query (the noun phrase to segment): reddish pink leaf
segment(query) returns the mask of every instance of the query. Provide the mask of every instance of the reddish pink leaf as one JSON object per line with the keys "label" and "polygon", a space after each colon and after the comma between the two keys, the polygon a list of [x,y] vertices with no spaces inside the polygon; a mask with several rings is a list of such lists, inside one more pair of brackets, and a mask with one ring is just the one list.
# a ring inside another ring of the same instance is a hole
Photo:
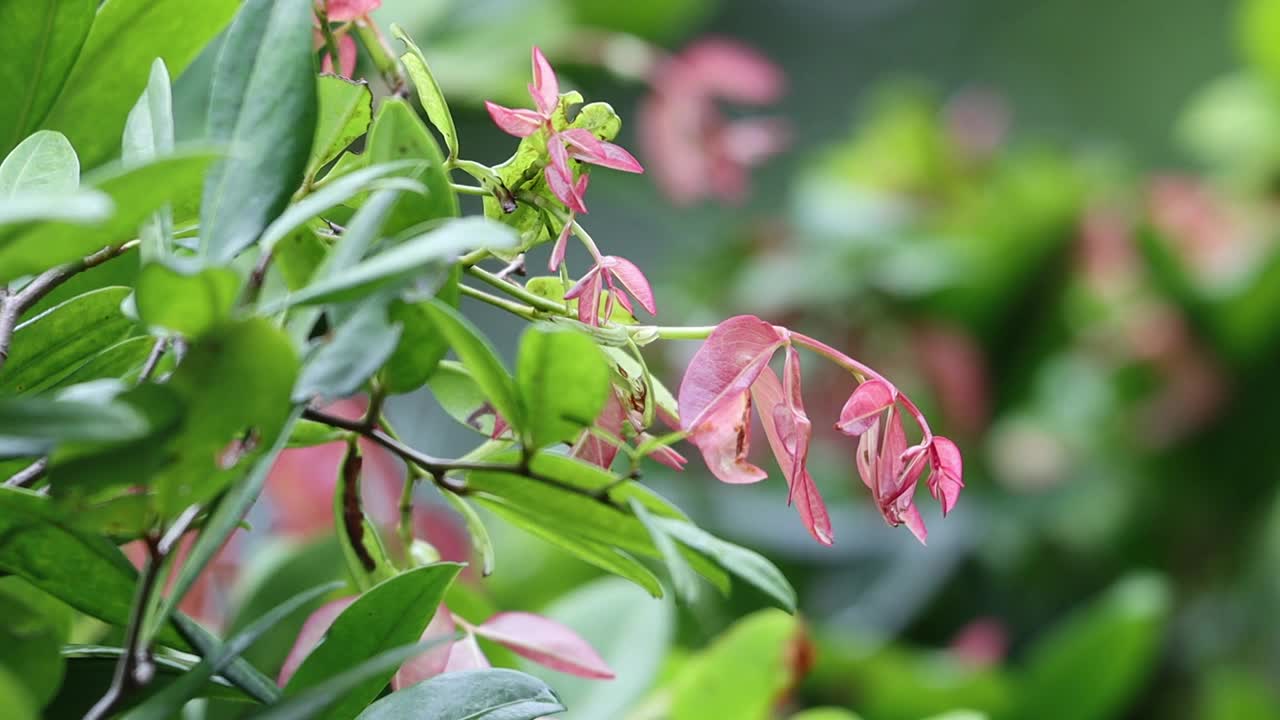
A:
{"label": "reddish pink leaf", "polygon": [[789,502],[793,501],[805,527],[818,542],[830,546],[833,542],[833,533],[828,512],[814,481],[805,466],[812,427],[800,404],[798,360],[793,360],[794,348],[788,348],[788,361],[783,373],[788,377],[781,382],[771,368],[765,368],[752,386],[752,395],[756,401],[766,436],[789,486]]}
{"label": "reddish pink leaf", "polygon": [[931,495],[941,503],[944,516],[953,508],[964,485],[962,478],[963,461],[958,447],[949,439],[942,437],[934,437],[929,450],[930,454],[931,473],[928,482]]}
{"label": "reddish pink leaf", "polygon": [[569,152],[572,157],[595,165],[632,173],[643,173],[643,169],[639,162],[626,150],[615,144],[600,140],[590,131],[583,129],[572,129],[561,132],[558,136],[570,145]]}
{"label": "reddish pink leaf", "polygon": [[[421,682],[444,672],[449,662],[453,643],[447,642],[436,646],[426,652],[411,659],[402,664],[392,680],[392,690],[399,690]],[[442,603],[421,636],[422,642],[452,637],[457,630],[451,614],[447,607]]]}
{"label": "reddish pink leaf", "polygon": [[595,326],[599,324],[598,312],[603,272],[602,266],[596,265],[565,293],[565,300],[578,299],[578,317],[580,321],[588,325]]}
{"label": "reddish pink leaf", "polygon": [[879,416],[895,402],[896,390],[881,380],[873,379],[860,384],[851,395],[842,410],[836,427],[846,435],[857,436],[865,432]]}
{"label": "reddish pink leaf", "polygon": [[695,84],[705,92],[735,102],[758,105],[768,104],[778,100],[785,88],[785,77],[779,67],[766,57],[746,45],[724,38],[705,38],[688,47],[680,56],[688,74],[687,82]]}
{"label": "reddish pink leaf", "polygon": [[[666,466],[676,470],[682,470],[687,463],[687,459],[677,451],[669,446],[661,446],[649,453],[648,457]],[[650,434],[641,432],[637,435],[637,443],[643,443],[653,438]]]}
{"label": "reddish pink leaf", "polygon": [[554,246],[548,266],[550,271],[554,272],[558,270],[564,259],[567,249],[567,243],[572,231],[572,221],[567,221],[561,231]]}
{"label": "reddish pink leaf", "polygon": [[379,8],[382,0],[327,0],[327,2],[317,2],[317,5],[325,4],[327,11],[327,17],[330,22],[349,22],[368,14]]}
{"label": "reddish pink leaf", "polygon": [[722,482],[737,484],[754,483],[766,478],[768,474],[747,460],[750,447],[751,415],[751,395],[747,392],[742,392],[730,397],[727,402],[720,402],[716,411],[706,417],[689,439],[701,452],[708,469]]}
{"label": "reddish pink leaf", "polygon": [[486,100],[485,106],[491,118],[500,129],[509,134],[521,138],[529,136],[541,128],[544,120],[538,113],[525,109],[511,109]]}
{"label": "reddish pink leaf", "polygon": [[445,673],[490,668],[490,664],[477,642],[474,635],[470,634],[453,644],[447,664],[444,670]]}
{"label": "reddish pink leaf", "polygon": [[602,261],[608,270],[637,301],[652,315],[657,315],[656,303],[650,284],[641,270],[632,262],[624,258],[613,256],[607,256]]}
{"label": "reddish pink leaf", "polygon": [[717,327],[694,355],[683,379],[678,394],[678,407],[683,429],[695,434],[701,431],[711,415],[719,412],[724,404],[740,402],[773,354],[783,342],[783,338],[773,326],[754,316],[744,315],[727,319]]}
{"label": "reddish pink leaf", "polygon": [[927,529],[917,507],[913,503],[909,503],[901,513],[901,520],[922,545],[927,545]]}
{"label": "reddish pink leaf", "polygon": [[493,616],[476,628],[476,633],[503,645],[520,655],[552,669],[580,677],[600,679],[613,679],[615,675],[605,662],[588,643],[569,628],[557,622],[535,614],[522,612],[504,612]]}
{"label": "reddish pink leaf", "polygon": [[[606,469],[611,466],[619,450],[612,442],[589,431],[583,431],[582,435],[574,447],[571,454],[580,459]],[[603,409],[595,421],[596,426],[616,437],[621,437],[625,412],[615,392],[610,392]]]}
{"label": "reddish pink leaf", "polygon": [[559,101],[559,88],[557,76],[540,49],[536,45],[532,51],[533,76],[534,82],[529,86],[529,90],[539,111],[545,116],[550,116],[555,109]]}
{"label": "reddish pink leaf", "polygon": [[586,187],[575,183],[567,152],[562,144],[554,142],[548,145],[548,153],[550,161],[544,172],[549,186],[555,196],[559,199],[572,211],[585,214],[587,212],[581,192]]}
{"label": "reddish pink leaf", "polygon": [[919,451],[906,458],[907,444],[901,417],[896,407],[890,407],[887,416],[874,421],[869,429],[861,435],[857,455],[857,466],[864,482],[872,491],[882,515],[888,524],[895,526],[906,523],[913,534],[923,542],[927,535],[924,523],[914,504],[913,497],[917,482],[925,466],[925,452]]}
{"label": "reddish pink leaf", "polygon": [[304,623],[279,673],[278,684],[283,688],[305,659],[320,642],[329,628],[342,612],[356,600],[358,595],[332,601],[322,606],[312,613]]}
{"label": "reddish pink leaf", "polygon": [[562,131],[554,136],[559,140],[568,144],[570,154],[578,153],[582,156],[578,159],[588,158],[602,153],[602,142],[591,131],[580,128],[575,128]]}
{"label": "reddish pink leaf", "polygon": [[[342,34],[336,38],[339,58],[339,68],[336,73],[349,79],[354,75],[357,59],[357,48],[354,40],[349,34]],[[335,73],[330,52],[325,52],[322,58],[321,71],[325,73]]]}

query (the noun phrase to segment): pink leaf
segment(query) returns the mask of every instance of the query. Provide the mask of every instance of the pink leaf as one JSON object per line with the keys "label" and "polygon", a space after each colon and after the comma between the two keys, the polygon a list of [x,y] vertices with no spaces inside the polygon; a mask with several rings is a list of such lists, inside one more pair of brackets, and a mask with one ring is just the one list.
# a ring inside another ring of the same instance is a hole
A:
{"label": "pink leaf", "polygon": [[773,326],[754,316],[743,315],[726,319],[711,334],[695,354],[682,381],[678,395],[678,406],[683,429],[695,433],[700,431],[711,415],[721,410],[723,405],[740,400],[739,396],[745,394],[784,339]]}
{"label": "pink leaf", "polygon": [[544,119],[537,113],[526,109],[511,109],[486,100],[485,106],[491,118],[500,129],[509,134],[521,138],[529,136],[541,128]]}
{"label": "pink leaf", "polygon": [[[339,69],[336,73],[349,79],[353,76],[357,61],[357,48],[354,40],[350,35],[344,34],[336,38],[339,60]],[[320,70],[325,73],[335,73],[331,54],[326,51],[323,56]]]}
{"label": "pink leaf", "polygon": [[[619,450],[612,442],[589,431],[584,432],[572,451],[573,456],[606,469],[611,466]],[[610,392],[603,409],[595,421],[596,426],[616,437],[621,436],[625,412],[615,392]]]}
{"label": "pink leaf", "polygon": [[613,679],[615,675],[605,662],[588,643],[569,628],[559,623],[536,614],[520,612],[503,612],[490,618],[476,629],[477,634],[500,643],[520,655],[552,669],[580,677],[600,679]]}
{"label": "pink leaf", "polygon": [[604,257],[605,267],[641,305],[648,312],[652,315],[657,315],[655,299],[650,284],[641,270],[632,262],[624,258],[613,256]]}
{"label": "pink leaf", "polygon": [[534,82],[529,88],[531,94],[539,111],[545,116],[550,116],[555,109],[559,101],[559,88],[557,76],[541,50],[536,45],[532,51],[533,76]]}
{"label": "pink leaf", "polygon": [[567,249],[567,243],[572,230],[572,221],[567,221],[561,231],[554,246],[548,266],[550,271],[556,272],[564,260]]}
{"label": "pink leaf", "polygon": [[452,645],[447,665],[443,671],[446,673],[489,668],[490,664],[477,642],[474,635],[469,634],[464,638]]}
{"label": "pink leaf", "polygon": [[[393,690],[399,690],[421,682],[444,672],[449,662],[453,643],[447,642],[436,646],[426,652],[407,661],[400,666],[391,683]],[[421,641],[430,641],[452,637],[456,629],[451,613],[442,603],[421,636]]]}
{"label": "pink leaf", "polygon": [[724,38],[706,38],[688,47],[679,57],[690,76],[686,79],[706,92],[730,101],[759,105],[768,104],[778,100],[785,88],[785,77],[779,67],[766,57],[746,45]]}
{"label": "pink leaf", "polygon": [[296,639],[281,668],[278,678],[278,684],[283,688],[298,668],[319,643],[329,628],[342,612],[356,600],[358,595],[332,601],[315,610],[304,623]]}
{"label": "pink leaf", "polygon": [[544,172],[549,186],[555,196],[559,199],[572,211],[585,214],[587,210],[580,192],[585,186],[575,184],[572,170],[568,164],[569,159],[566,151],[561,143],[550,143],[548,147],[549,163]]}
{"label": "pink leaf", "polygon": [[842,410],[836,427],[846,435],[857,436],[865,432],[880,414],[891,406],[895,402],[896,391],[884,381],[873,379],[862,383],[854,390]]}
{"label": "pink leaf", "polygon": [[708,469],[722,482],[734,484],[754,483],[766,478],[768,474],[747,460],[750,444],[751,418],[751,395],[747,392],[742,392],[730,397],[728,401],[718,403],[716,411],[705,417],[698,430],[688,438],[701,452]]}
{"label": "pink leaf", "polygon": [[[669,446],[661,446],[649,452],[648,457],[666,466],[676,470],[682,470],[687,462],[687,459],[677,451]],[[653,438],[650,434],[641,432],[637,435],[637,443],[643,443]]]}
{"label": "pink leaf", "polygon": [[941,503],[944,516],[953,508],[964,485],[962,478],[963,461],[958,447],[949,439],[942,437],[934,437],[930,449],[931,473],[928,482],[931,495]]}
{"label": "pink leaf", "polygon": [[570,145],[569,153],[572,157],[595,165],[632,173],[643,173],[643,167],[629,152],[615,144],[600,140],[590,131],[583,129],[572,129],[561,132],[558,136]]}
{"label": "pink leaf", "polygon": [[337,23],[349,22],[366,15],[379,8],[382,0],[327,0],[326,3],[317,2],[317,6],[322,4],[326,6],[328,21]]}
{"label": "pink leaf", "polygon": [[927,545],[927,529],[923,520],[916,506],[912,502],[902,511],[901,515],[902,521],[922,545]]}
{"label": "pink leaf", "polygon": [[553,136],[559,140],[568,144],[570,154],[583,159],[600,154],[602,150],[602,142],[591,131],[580,128],[574,128],[563,131]]}
{"label": "pink leaf", "polygon": [[752,386],[752,395],[756,400],[766,436],[789,486],[789,502],[793,501],[805,527],[818,542],[830,546],[833,542],[833,533],[828,512],[814,481],[805,466],[812,426],[800,405],[799,370],[798,360],[793,359],[794,348],[788,348],[788,359],[784,372],[786,379],[780,382],[772,369],[766,367]]}
{"label": "pink leaf", "polygon": [[565,293],[565,300],[578,299],[578,314],[579,322],[596,327],[599,323],[598,315],[603,269],[600,265],[596,265]]}

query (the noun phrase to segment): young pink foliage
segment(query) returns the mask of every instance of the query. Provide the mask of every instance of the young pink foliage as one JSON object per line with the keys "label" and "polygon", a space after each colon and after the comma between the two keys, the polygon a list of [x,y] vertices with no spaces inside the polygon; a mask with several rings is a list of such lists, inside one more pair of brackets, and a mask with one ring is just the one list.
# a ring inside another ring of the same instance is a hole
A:
{"label": "young pink foliage", "polygon": [[949,513],[956,503],[960,492],[964,485],[962,479],[963,461],[958,447],[949,439],[942,437],[935,437],[929,447],[930,461],[932,468],[928,483],[931,495],[941,504],[944,516]]}
{"label": "young pink foliage", "polygon": [[[585,430],[571,452],[574,457],[606,469],[611,466],[619,450],[615,444],[604,438]],[[627,415],[615,392],[610,392],[604,407],[596,419],[595,426],[615,437],[621,437]]]}
{"label": "young pink foliage", "polygon": [[[616,301],[634,315],[634,309],[629,294],[650,314],[657,314],[656,302],[650,285],[643,273],[633,262],[617,256],[603,256],[598,259],[596,264],[565,293],[566,300],[578,299],[578,319],[588,325],[599,326],[598,304],[601,291],[607,286],[610,298],[605,311],[606,320],[611,315],[612,303]],[[619,290],[620,285],[626,294]]]}
{"label": "young pink foliage", "polygon": [[532,58],[533,82],[529,87],[529,91],[539,111],[545,116],[549,117],[556,107],[560,94],[557,76],[539,47],[535,46],[532,50]]}
{"label": "young pink foliage", "polygon": [[851,395],[841,412],[837,428],[847,435],[857,436],[867,431],[880,415],[896,402],[897,391],[885,381],[876,378],[860,384]]}
{"label": "young pink foliage", "polygon": [[783,381],[779,380],[771,368],[765,367],[751,389],[770,446],[779,463],[789,487],[789,501],[795,505],[805,527],[818,542],[830,546],[833,542],[833,533],[828,512],[816,485],[806,467],[807,456],[812,427],[802,405],[800,394],[798,359],[793,361],[794,348],[789,348]]}
{"label": "young pink foliage", "polygon": [[568,627],[540,615],[522,612],[504,612],[493,616],[475,629],[476,634],[501,644],[520,655],[552,669],[580,677],[598,679],[613,679],[615,675],[605,662],[588,643]]}
{"label": "young pink foliage", "polygon": [[923,453],[916,452],[906,459],[907,443],[900,412],[892,406],[884,418],[878,418],[860,437],[857,453],[857,467],[864,483],[872,492],[882,515],[891,526],[905,524],[923,545],[927,539],[927,530],[913,499],[917,481],[924,468]]}
{"label": "young pink foliage", "polygon": [[455,642],[452,646],[446,666],[443,672],[447,673],[470,670],[485,669],[492,666],[479,646],[474,635],[468,634],[461,640]]}
{"label": "young pink foliage", "polygon": [[281,668],[278,678],[279,686],[284,687],[306,658],[318,645],[330,627],[348,606],[355,602],[358,596],[351,596],[332,601],[320,607],[307,618]]}
{"label": "young pink foliage", "polygon": [[629,152],[617,145],[601,140],[588,130],[578,128],[563,131],[553,136],[567,143],[569,155],[575,159],[592,164],[631,173],[644,173],[643,167]]}
{"label": "young pink foliage", "polygon": [[327,0],[316,3],[317,7],[322,5],[326,8],[328,20],[332,22],[349,22],[369,14],[380,7],[382,0]]}
{"label": "young pink foliage", "polygon": [[503,131],[516,137],[523,138],[532,134],[541,128],[544,121],[542,115],[532,110],[507,108],[486,100],[484,104],[493,122]]}
{"label": "young pink foliage", "polygon": [[[394,690],[399,690],[413,685],[445,672],[455,643],[445,642],[403,663],[394,676],[391,685]],[[442,603],[421,636],[421,641],[432,641],[452,637],[457,630],[451,612]]]}
{"label": "young pink foliage", "polygon": [[782,346],[784,339],[775,327],[754,316],[742,315],[730,318],[719,324],[695,354],[684,377],[678,393],[678,407],[683,429],[695,434],[703,430],[709,418],[739,396],[745,394],[778,348]]}

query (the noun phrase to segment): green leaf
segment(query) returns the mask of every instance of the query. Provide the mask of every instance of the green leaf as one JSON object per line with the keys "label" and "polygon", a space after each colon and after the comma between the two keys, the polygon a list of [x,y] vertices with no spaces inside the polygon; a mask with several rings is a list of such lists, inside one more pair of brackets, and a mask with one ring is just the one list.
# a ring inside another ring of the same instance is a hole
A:
{"label": "green leaf", "polygon": [[794,614],[797,607],[797,594],[781,571],[766,558],[755,552],[720,539],[690,523],[680,520],[659,518],[654,521],[664,532],[688,547],[709,557],[726,570],[752,585],[776,601],[781,609]]}
{"label": "green leaf", "polygon": [[1052,717],[1064,720],[1099,720],[1116,716],[1139,688],[1142,681],[1153,670],[1171,604],[1168,586],[1161,577],[1154,575],[1132,575],[1115,584],[1099,599],[1053,629],[1030,649],[1020,689],[1016,717]]}
{"label": "green leaf", "polygon": [[210,139],[229,144],[231,156],[214,166],[206,179],[201,210],[201,248],[204,255],[222,264],[250,245],[285,208],[304,176],[316,124],[317,104],[312,30],[313,0],[247,0],[229,30],[215,70],[209,115]]}
{"label": "green leaf", "polygon": [[[66,677],[60,690],[44,711],[44,717],[51,720],[57,718],[80,718],[85,716],[94,704],[109,688],[123,648],[91,645],[68,645],[63,648],[63,655],[66,659]],[[180,679],[193,667],[193,663],[180,660],[168,655],[156,654],[153,658],[155,675],[151,683],[130,695],[121,706],[122,711],[143,702]],[[199,690],[202,697],[217,698],[231,702],[242,709],[251,699],[245,693],[231,685],[223,678],[216,677]]]}
{"label": "green leaf", "polygon": [[518,430],[522,428],[524,415],[514,382],[492,346],[469,321],[456,310],[439,300],[432,300],[422,306],[438,331],[445,339],[492,406],[508,423]]}
{"label": "green leaf", "polygon": [[316,397],[341,398],[354,394],[374,375],[395,349],[401,335],[401,327],[388,321],[387,304],[382,298],[373,297],[363,303],[346,319],[313,351],[304,364],[293,392],[293,399],[298,402],[306,402]]}
{"label": "green leaf", "polygon": [[698,576],[681,553],[675,542],[662,525],[638,502],[633,499],[630,503],[632,511],[645,527],[667,566],[676,595],[689,605],[696,603],[701,593],[701,586]]}
{"label": "green leaf", "polygon": [[542,325],[529,327],[523,335],[518,353],[516,377],[525,414],[525,431],[530,439],[529,447],[538,448],[561,442],[572,442],[583,428],[590,426],[603,409],[609,389],[609,370],[604,356],[590,337],[573,329]]}
{"label": "green leaf", "polygon": [[408,103],[400,98],[390,98],[382,102],[369,133],[365,154],[369,164],[408,160],[420,163],[416,174],[410,176],[427,187],[426,198],[405,197],[398,203],[388,223],[388,233],[396,233],[429,221],[459,216],[458,200],[444,169],[444,159],[434,139]]}
{"label": "green leaf", "polygon": [[13,149],[0,164],[0,197],[8,197],[23,193],[69,193],[75,191],[79,184],[79,161],[69,141],[61,133],[43,130],[30,135]]}
{"label": "green leaf", "polygon": [[318,171],[333,160],[356,140],[368,131],[372,120],[372,94],[366,82],[349,80],[333,75],[322,75],[317,78],[317,92],[318,112],[315,135],[305,177],[313,179]]}
{"label": "green leaf", "polygon": [[325,424],[305,419],[300,419],[294,425],[288,436],[286,449],[312,447],[337,441],[345,438],[345,431],[330,426]]}
{"label": "green leaf", "polygon": [[229,316],[240,287],[240,278],[232,269],[217,267],[201,268],[155,262],[144,266],[137,281],[135,301],[139,319],[149,327],[167,330],[192,338],[198,337],[215,327]]}
{"label": "green leaf", "polygon": [[[341,613],[326,633],[324,639],[303,661],[285,688],[285,697],[296,697],[309,688],[337,683],[342,670],[375,657],[380,653],[412,643],[420,637],[461,567],[453,563],[439,563],[410,570],[380,583],[364,593]],[[373,675],[342,694],[341,699],[320,718],[350,718],[372,701],[394,674],[394,666],[388,666],[385,670]]]}
{"label": "green leaf", "polygon": [[182,707],[232,661],[241,655],[261,637],[274,627],[327,593],[341,586],[341,583],[334,582],[309,589],[294,596],[277,606],[228,639],[215,656],[202,658],[201,662],[127,715],[127,720],[167,720],[181,715]]}
{"label": "green leaf", "polygon": [[812,708],[790,716],[789,720],[861,720],[860,716],[848,710],[842,708],[829,707],[825,708]]}
{"label": "green leaf", "polygon": [[311,304],[346,301],[368,295],[380,288],[406,282],[423,271],[426,266],[451,262],[465,250],[480,247],[505,247],[510,245],[512,238],[502,226],[480,218],[465,218],[451,221],[435,229],[414,237],[402,243],[351,266],[334,268],[332,275],[318,281],[285,299],[288,305]]}
{"label": "green leaf", "polygon": [[10,720],[36,720],[41,716],[38,712],[38,706],[18,676],[3,668],[0,668],[0,701],[3,705]]}
{"label": "green leaf", "polygon": [[534,720],[565,710],[554,692],[543,681],[526,674],[507,669],[489,669],[456,672],[440,675],[390,695],[373,704],[358,716],[358,720]]}
{"label": "green leaf", "polygon": [[444,138],[449,151],[449,159],[458,158],[458,135],[445,98],[436,80],[430,71],[423,53],[402,28],[395,24],[391,24],[391,33],[406,45],[407,51],[401,58],[418,94],[419,99],[431,122]]}
{"label": "green leaf", "polygon": [[493,572],[495,560],[493,544],[487,529],[479,515],[463,497],[448,491],[440,493],[446,501],[463,519],[474,549],[482,556],[482,575],[487,577]]}
{"label": "green leaf", "polygon": [[673,641],[676,627],[676,613],[672,602],[656,600],[617,578],[602,578],[576,588],[539,612],[545,616],[572,628],[597,651],[615,673],[616,678],[606,683],[583,678],[572,677],[522,662],[522,668],[553,683],[568,709],[562,720],[597,720],[601,718],[624,718],[653,684],[664,664]]}
{"label": "green leaf", "polygon": [[50,386],[53,389],[103,379],[118,379],[127,383],[135,381],[157,342],[153,337],[132,337],[107,347],[92,357],[67,376]]}
{"label": "green leaf", "polygon": [[0,154],[8,154],[29,132],[38,127],[60,92],[89,33],[98,4],[96,0],[45,0],[41,2],[6,2],[0,5],[0,27],[4,28],[6,37],[6,61],[0,64],[0,86],[6,89],[6,100],[0,107]]}
{"label": "green leaf", "polygon": [[[172,153],[175,140],[171,87],[169,75],[162,59],[157,58],[153,64],[147,87],[127,117],[121,158],[125,164],[135,166]],[[166,256],[172,252],[173,212],[172,207],[164,206],[141,229],[140,253],[144,262]]]}
{"label": "green leaf", "polygon": [[6,649],[0,655],[0,670],[7,670],[22,680],[35,703],[42,707],[55,694],[63,679],[64,662],[60,649],[70,631],[74,613],[71,609],[32,586],[21,578],[9,577],[0,580],[0,616],[6,619],[0,626],[0,646]]}
{"label": "green leaf", "polygon": [[684,664],[671,686],[670,720],[702,720],[713,717],[734,718],[738,720],[765,720],[770,717],[780,695],[795,682],[795,672],[791,666],[792,647],[801,632],[797,618],[775,610],[765,610],[753,614],[737,622],[710,646]]}
{"label": "green leaf", "polygon": [[352,440],[347,443],[347,450],[340,467],[335,489],[333,503],[334,523],[349,573],[356,587],[362,592],[369,590],[375,585],[396,575],[396,569],[389,558],[376,529],[364,513],[361,498],[360,478],[362,470],[362,459],[357,444]]}
{"label": "green leaf", "polygon": [[104,348],[125,339],[133,330],[133,323],[121,312],[120,305],[131,291],[122,287],[108,287],[73,298],[29,320],[18,327],[12,339],[9,357],[0,373],[0,393],[28,393],[49,387],[91,360]]}
{"label": "green leaf", "polygon": [[469,372],[462,364],[455,361],[441,361],[428,380],[429,388],[436,400],[449,416],[465,427],[478,432],[486,437],[491,437],[493,430],[493,414],[483,412],[487,403],[484,393]]}
{"label": "green leaf", "polygon": [[58,441],[72,440],[98,442],[130,440],[143,435],[148,429],[147,421],[127,405],[120,403],[96,403],[62,400],[53,400],[41,397],[0,397],[0,427],[7,436],[42,438]]}
{"label": "green leaf", "polygon": [[[443,335],[438,333],[427,312],[420,304],[407,302],[397,299],[390,306],[391,320],[400,324],[402,331],[399,343],[380,373],[380,379],[385,390],[392,394],[401,394],[413,391],[425,385],[449,350]],[[455,266],[436,295],[437,299],[456,308],[460,299],[460,268]]]}
{"label": "green leaf", "polygon": [[10,197],[0,197],[0,238],[25,228],[6,227],[42,221],[52,221],[80,225],[90,225],[104,222],[110,218],[114,210],[114,205],[110,196],[97,190],[82,189],[74,193],[19,193]]}
{"label": "green leaf", "polygon": [[203,0],[196,4],[185,0],[108,0],[102,3],[69,77],[41,126],[64,132],[78,152],[83,167],[92,168],[116,155],[130,109],[148,84],[149,70],[156,58],[161,58],[171,73],[180,73],[210,40],[226,26],[237,6],[236,0]]}
{"label": "green leaf", "polygon": [[134,237],[139,226],[158,209],[197,187],[214,156],[207,153],[179,153],[128,170],[120,167],[104,168],[83,179],[85,184],[100,190],[110,197],[116,212],[107,220],[90,227],[66,222],[51,222],[0,231],[0,281],[37,273],[60,264],[77,260],[105,247],[123,243]]}

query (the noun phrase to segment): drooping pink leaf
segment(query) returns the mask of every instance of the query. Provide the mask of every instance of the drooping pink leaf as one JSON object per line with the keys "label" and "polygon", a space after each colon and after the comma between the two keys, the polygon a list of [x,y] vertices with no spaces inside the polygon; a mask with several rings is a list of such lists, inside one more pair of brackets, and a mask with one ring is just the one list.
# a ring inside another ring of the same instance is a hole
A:
{"label": "drooping pink leaf", "polygon": [[[607,439],[585,430],[571,452],[574,457],[606,469],[610,467],[619,451],[618,447]],[[625,420],[625,412],[615,392],[610,392],[603,409],[595,421],[596,426],[615,437],[621,437],[623,424]]]}
{"label": "drooping pink leaf", "polygon": [[567,249],[568,240],[572,231],[572,222],[566,222],[561,231],[554,246],[548,265],[549,270],[553,272],[557,271],[564,260]]}
{"label": "drooping pink leaf", "polygon": [[806,528],[817,541],[826,545],[833,544],[833,532],[828,512],[814,481],[805,466],[812,426],[799,403],[799,363],[791,358],[794,348],[788,348],[788,362],[783,374],[789,379],[780,381],[772,369],[767,367],[762,371],[752,386],[752,395],[756,400],[765,434],[789,487],[789,501],[794,504]]}
{"label": "drooping pink leaf", "polygon": [[750,444],[751,418],[751,395],[745,391],[730,397],[727,402],[718,402],[718,409],[706,417],[689,439],[700,451],[709,470],[722,482],[734,484],[754,483],[766,478],[768,474],[747,460]]}
{"label": "drooping pink leaf", "polygon": [[896,390],[880,379],[872,379],[858,385],[843,407],[836,427],[846,435],[857,436],[865,432],[880,414],[886,410],[895,402]]}
{"label": "drooping pink leaf", "polygon": [[569,152],[572,157],[595,165],[632,173],[643,173],[643,167],[630,153],[618,145],[598,139],[593,133],[584,129],[572,129],[561,132],[557,136],[569,144]]}
{"label": "drooping pink leaf", "polygon": [[602,283],[603,269],[600,265],[596,265],[574,284],[565,294],[565,300],[578,299],[578,315],[579,321],[592,326],[597,326],[599,322],[598,316],[600,292]]}
{"label": "drooping pink leaf", "polygon": [[[686,458],[673,448],[669,446],[661,446],[649,452],[648,457],[666,466],[679,471],[684,469],[685,464],[688,462]],[[653,438],[649,433],[638,433],[637,439],[637,443],[643,443]]]}
{"label": "drooping pink leaf", "polygon": [[941,503],[944,517],[953,508],[964,485],[962,478],[963,461],[958,447],[950,440],[944,437],[934,437],[929,451],[930,455],[931,472],[928,482],[931,495]]}
{"label": "drooping pink leaf", "polygon": [[[448,664],[454,643],[446,642],[432,648],[426,652],[411,659],[402,664],[392,680],[392,690],[399,690],[421,682],[444,672]],[[456,630],[452,615],[446,606],[442,603],[421,636],[421,641],[431,641],[452,637]]]}
{"label": "drooping pink leaf", "polygon": [[697,434],[712,414],[718,412],[725,403],[740,401],[738,396],[745,395],[763,368],[784,340],[773,326],[754,316],[742,315],[730,318],[720,323],[694,355],[684,376],[678,394],[678,409],[684,430]]}
{"label": "drooping pink leaf", "polygon": [[327,10],[327,17],[330,22],[349,22],[372,12],[380,7],[382,0],[327,0],[327,2],[316,2],[317,6],[325,5]]}
{"label": "drooping pink leaf", "polygon": [[607,256],[603,260],[605,266],[608,270],[637,301],[652,315],[657,315],[656,303],[650,284],[641,270],[633,263],[627,259],[615,256]]}
{"label": "drooping pink leaf", "polygon": [[447,664],[444,670],[445,673],[489,668],[491,665],[476,641],[474,634],[468,634],[463,639],[453,643]]}
{"label": "drooping pink leaf", "polygon": [[591,646],[571,629],[551,619],[531,613],[519,612],[504,612],[493,616],[476,628],[476,633],[501,644],[520,655],[552,669],[580,677],[599,679],[613,679],[615,675],[605,662]]}
{"label": "drooping pink leaf", "polygon": [[928,533],[924,521],[913,501],[907,505],[905,509],[901,512],[901,521],[919,541],[923,545],[927,545],[927,539]]}
{"label": "drooping pink leaf", "polygon": [[857,454],[858,470],[864,482],[871,490],[882,515],[891,527],[906,523],[912,533],[923,543],[927,535],[923,520],[914,504],[913,496],[919,478],[926,464],[924,450],[907,453],[907,442],[901,415],[893,405],[886,415],[876,419],[868,430],[861,435]]}
{"label": "drooping pink leaf", "polygon": [[301,664],[320,642],[329,628],[342,612],[359,597],[357,595],[332,601],[315,610],[304,623],[296,639],[281,668],[278,678],[279,686],[284,687]]}
{"label": "drooping pink leaf", "polygon": [[587,210],[581,193],[580,186],[575,183],[567,152],[562,144],[553,142],[548,144],[549,163],[545,170],[545,176],[552,193],[573,212],[585,214]]}
{"label": "drooping pink leaf", "polygon": [[514,109],[505,107],[489,101],[485,101],[485,107],[494,123],[503,131],[516,137],[524,138],[539,130],[544,120],[538,113],[525,109]]}
{"label": "drooping pink leaf", "polygon": [[539,47],[535,46],[532,51],[533,83],[529,86],[529,90],[539,111],[545,116],[549,116],[555,109],[559,101],[559,90],[558,79],[554,71]]}

